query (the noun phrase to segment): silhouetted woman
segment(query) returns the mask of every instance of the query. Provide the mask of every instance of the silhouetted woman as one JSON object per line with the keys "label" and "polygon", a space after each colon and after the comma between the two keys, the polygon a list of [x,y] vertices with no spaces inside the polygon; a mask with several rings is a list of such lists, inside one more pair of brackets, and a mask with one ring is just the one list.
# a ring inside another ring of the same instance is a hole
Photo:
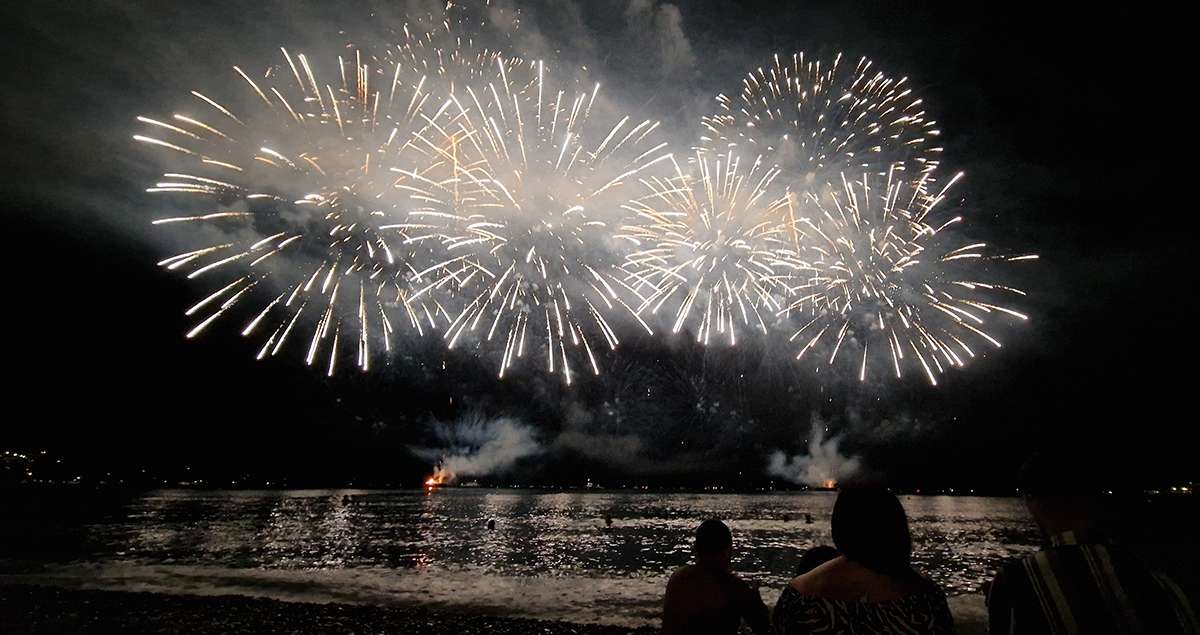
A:
{"label": "silhouetted woman", "polygon": [[809,633],[952,633],[953,622],[944,594],[935,584],[914,571],[910,564],[911,542],[906,515],[898,499],[881,488],[850,488],[840,493],[834,507],[831,523],[833,541],[841,555],[792,580],[780,596],[773,615],[775,630],[782,635]]}

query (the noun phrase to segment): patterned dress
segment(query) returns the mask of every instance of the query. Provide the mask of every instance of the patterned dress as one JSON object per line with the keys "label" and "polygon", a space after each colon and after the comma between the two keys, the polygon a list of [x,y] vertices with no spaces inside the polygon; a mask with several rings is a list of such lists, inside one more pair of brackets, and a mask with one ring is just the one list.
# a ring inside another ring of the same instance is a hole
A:
{"label": "patterned dress", "polygon": [[944,594],[939,590],[925,591],[894,600],[877,602],[833,600],[802,595],[790,585],[785,588],[776,605],[773,616],[774,630],[780,635],[823,634],[873,634],[890,633],[919,635],[930,634],[950,634],[953,629],[953,620]]}

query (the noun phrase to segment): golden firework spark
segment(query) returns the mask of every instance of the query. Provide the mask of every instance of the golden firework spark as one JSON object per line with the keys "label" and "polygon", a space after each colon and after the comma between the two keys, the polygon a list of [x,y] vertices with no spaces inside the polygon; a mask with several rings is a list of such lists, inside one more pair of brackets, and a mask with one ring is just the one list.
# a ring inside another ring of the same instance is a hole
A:
{"label": "golden firework spark", "polygon": [[629,295],[611,242],[611,226],[620,217],[629,187],[643,172],[667,159],[665,142],[657,141],[658,123],[624,116],[614,123],[600,123],[591,116],[600,85],[585,91],[555,87],[541,61],[514,72],[501,68],[498,79],[479,89],[468,85],[451,97],[451,122],[442,128],[444,139],[454,147],[454,178],[431,189],[440,202],[427,211],[444,222],[446,258],[438,267],[445,274],[432,286],[453,286],[464,301],[444,333],[450,348],[469,338],[483,343],[501,340],[499,376],[527,354],[531,342],[538,342],[550,373],[560,372],[569,385],[573,375],[570,351],[581,351],[593,373],[599,374],[595,343],[601,339],[611,350],[620,342],[610,316],[616,310],[630,316],[648,330],[625,298]]}
{"label": "golden firework spark", "polygon": [[453,83],[443,74],[473,67],[475,58],[498,67],[516,63],[489,52],[450,55],[456,64],[435,66],[433,77],[410,41],[372,57],[354,49],[337,59],[335,82],[325,82],[309,58],[281,49],[282,61],[257,74],[233,67],[247,91],[228,105],[193,90],[196,106],[167,118],[138,117],[147,130],[133,139],[169,153],[162,161],[180,165],[147,191],[187,196],[172,203],[197,211],[158,219],[156,225],[205,225],[190,235],[219,236],[218,242],[161,260],[161,267],[189,270],[188,278],[217,279],[216,289],[187,311],[201,317],[187,337],[195,337],[219,317],[250,297],[261,298],[264,304],[249,317],[241,333],[247,337],[265,328],[266,336],[257,358],[278,354],[291,334],[313,322],[304,359],[311,365],[320,358],[331,375],[337,364],[340,343],[354,342],[357,366],[368,371],[376,341],[389,351],[395,327],[389,313],[398,308],[417,333],[444,324],[449,313],[429,294],[414,300],[412,287],[423,284],[434,240],[431,227],[409,220],[406,195],[423,191],[424,181],[452,172],[442,150],[424,141],[447,103],[433,85]]}
{"label": "golden firework spark", "polygon": [[938,186],[931,171],[915,182],[902,177],[896,166],[884,178],[865,174],[854,180],[848,177],[807,194],[796,222],[807,268],[791,280],[792,300],[781,313],[801,322],[790,338],[801,346],[797,358],[827,351],[830,366],[840,359],[853,363],[860,381],[867,380],[870,359],[882,357],[898,379],[906,362],[918,364],[932,385],[947,368],[961,367],[975,355],[979,342],[999,348],[1002,343],[988,331],[999,318],[1026,320],[1027,316],[1005,305],[1001,297],[1024,297],[1024,291],[982,278],[992,275],[992,264],[1034,260],[1036,255],[990,255],[984,242],[960,243],[946,229],[963,221],[963,216],[945,213],[947,192],[961,174]]}
{"label": "golden firework spark", "polygon": [[692,172],[685,173],[676,163],[674,176],[644,180],[650,192],[630,203],[630,208],[637,216],[637,222],[622,228],[621,236],[639,246],[627,259],[625,267],[630,284],[644,299],[637,313],[657,314],[665,306],[674,310],[671,332],[679,332],[689,320],[695,320],[696,340],[707,345],[714,334],[728,338],[729,345],[736,345],[739,324],[766,334],[775,313],[783,309],[784,280],[804,268],[787,222],[790,198],[771,193],[771,184],[780,171],[764,165],[757,157],[748,168],[739,156],[730,151],[719,157],[696,155]]}
{"label": "golden firework spark", "polygon": [[885,174],[893,164],[908,165],[911,172],[919,174],[936,168],[942,148],[935,143],[940,133],[906,79],[886,76],[866,57],[849,64],[840,53],[830,61],[808,58],[801,52],[788,57],[773,56],[772,64],[748,73],[738,96],[718,95],[719,113],[703,118],[699,149],[719,154],[734,146],[745,156],[762,155],[767,162],[779,167],[793,192],[832,179],[842,172]]}

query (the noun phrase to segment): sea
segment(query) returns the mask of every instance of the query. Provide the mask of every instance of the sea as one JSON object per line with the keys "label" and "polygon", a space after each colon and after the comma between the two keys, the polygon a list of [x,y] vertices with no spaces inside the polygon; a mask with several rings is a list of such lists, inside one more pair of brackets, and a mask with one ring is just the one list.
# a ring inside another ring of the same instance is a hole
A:
{"label": "sea", "polygon": [[[692,532],[701,519],[723,519],[734,531],[734,571],[760,588],[766,602],[773,603],[808,548],[832,543],[829,520],[836,494],[825,492],[716,493],[446,488],[433,490],[152,491],[127,498],[101,513],[91,514],[69,531],[47,530],[32,549],[0,551],[0,582],[41,584],[75,588],[208,595],[242,595],[291,601],[418,605],[449,610],[474,610],[575,622],[638,626],[658,623],[663,591],[671,571],[689,561]],[[1003,562],[1033,550],[1039,538],[1020,499],[962,496],[902,496],[914,541],[914,565],[953,596],[977,594]]]}

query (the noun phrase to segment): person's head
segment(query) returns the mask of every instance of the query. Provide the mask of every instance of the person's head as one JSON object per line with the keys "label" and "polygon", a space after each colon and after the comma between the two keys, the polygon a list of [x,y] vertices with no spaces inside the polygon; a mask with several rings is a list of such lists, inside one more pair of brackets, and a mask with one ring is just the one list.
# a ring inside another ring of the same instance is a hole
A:
{"label": "person's head", "polygon": [[693,550],[697,563],[702,566],[727,570],[731,567],[732,549],[732,537],[729,527],[716,518],[703,521],[696,530]]}
{"label": "person's head", "polygon": [[906,574],[911,572],[910,564],[912,544],[905,512],[896,496],[882,488],[872,487],[854,487],[841,490],[835,503],[831,519],[832,537],[837,550],[848,559],[872,570],[889,574]]}
{"label": "person's head", "polygon": [[821,545],[808,549],[801,557],[795,575],[800,576],[811,571],[819,566],[836,558],[841,554],[833,547],[826,545]]}
{"label": "person's head", "polygon": [[1021,468],[1018,482],[1031,515],[1042,531],[1049,536],[1067,531],[1081,531],[1096,530],[1102,523],[1102,506],[1100,496],[1103,485],[1096,480],[1094,471],[1070,452],[1039,451],[1033,454]]}

